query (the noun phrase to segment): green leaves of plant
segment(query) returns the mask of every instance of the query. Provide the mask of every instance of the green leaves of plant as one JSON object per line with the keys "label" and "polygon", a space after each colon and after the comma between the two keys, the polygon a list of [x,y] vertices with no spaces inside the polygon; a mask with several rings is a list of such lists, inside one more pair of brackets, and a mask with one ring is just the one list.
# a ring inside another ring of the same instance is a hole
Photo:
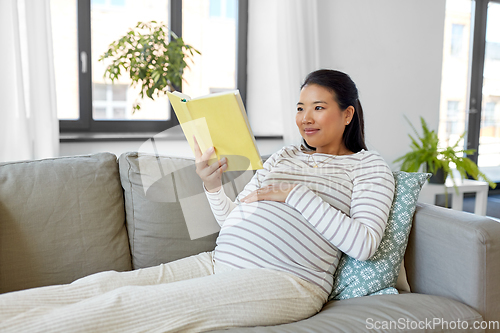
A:
{"label": "green leaves of plant", "polygon": [[[163,94],[167,91],[180,90],[184,68],[188,67],[185,59],[192,59],[195,53],[202,54],[190,45],[185,44],[183,40],[167,28],[165,24],[152,21],[150,22],[138,22],[136,26],[119,39],[111,43],[107,51],[100,57],[99,61],[111,60],[111,64],[107,66],[104,76],[113,82],[122,75],[122,70],[129,73],[132,87],[139,84],[141,88],[140,96],[144,99],[144,95],[152,99]],[[137,101],[133,106],[134,110],[140,110],[140,105]]]}
{"label": "green leaves of plant", "polygon": [[412,172],[418,172],[422,164],[426,164],[428,168],[428,172],[434,173],[439,169],[443,169],[446,174],[450,174],[454,185],[456,186],[455,180],[452,173],[451,164],[455,164],[457,170],[463,179],[468,177],[468,175],[477,180],[480,178],[489,183],[490,187],[495,188],[497,185],[487,178],[485,174],[481,172],[476,164],[463,154],[473,154],[475,149],[469,149],[465,150],[458,147],[460,141],[464,138],[466,133],[463,133],[454,145],[443,148],[439,148],[439,141],[437,133],[429,128],[423,117],[420,117],[423,135],[420,136],[418,132],[410,121],[405,117],[415,133],[417,138],[409,134],[411,141],[410,147],[411,151],[393,161],[396,162],[402,162],[401,167],[401,171]]}

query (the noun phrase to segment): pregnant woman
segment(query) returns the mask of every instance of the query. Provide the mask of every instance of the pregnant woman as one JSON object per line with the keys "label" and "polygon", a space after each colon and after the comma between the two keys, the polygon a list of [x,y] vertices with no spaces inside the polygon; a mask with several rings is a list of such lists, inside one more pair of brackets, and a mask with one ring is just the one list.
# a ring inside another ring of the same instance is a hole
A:
{"label": "pregnant woman", "polygon": [[369,259],[378,248],[385,229],[394,192],[394,181],[391,170],[380,155],[365,147],[363,113],[355,84],[347,74],[333,70],[320,70],[309,74],[301,88],[297,106],[296,123],[303,140],[302,144],[286,146],[269,158],[233,202],[226,195],[221,184],[221,176],[228,164],[224,158],[210,165],[208,161],[214,149],[202,153],[196,143],[196,171],[204,183],[205,191],[214,215],[221,227],[215,250],[162,265],[129,272],[102,272],[80,279],[68,285],[50,286],[0,295],[0,331],[132,332],[143,331],[174,332],[198,332],[240,326],[274,325],[296,321],[312,316],[321,310],[332,289],[333,277],[342,252],[359,260]]}

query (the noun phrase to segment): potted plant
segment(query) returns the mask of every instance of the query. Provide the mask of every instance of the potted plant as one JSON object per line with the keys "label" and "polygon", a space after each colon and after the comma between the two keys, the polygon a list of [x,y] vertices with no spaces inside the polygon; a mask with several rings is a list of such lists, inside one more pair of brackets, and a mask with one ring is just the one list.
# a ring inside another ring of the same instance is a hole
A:
{"label": "potted plant", "polygon": [[[185,58],[191,58],[195,53],[201,54],[198,50],[187,44],[164,24],[152,21],[150,22],[140,22],[125,35],[109,45],[109,49],[100,57],[99,61],[112,60],[111,64],[107,66],[104,75],[113,82],[123,74],[122,70],[129,73],[132,82],[131,86],[141,85],[140,97],[144,99],[144,95],[152,99],[169,91],[180,90],[184,68],[188,67]],[[140,103],[136,100],[133,106],[133,112],[140,109]]]}
{"label": "potted plant", "polygon": [[[476,180],[480,178],[488,182],[491,188],[495,188],[496,184],[489,180],[485,174],[480,171],[476,163],[463,155],[466,154],[471,154],[476,150],[470,149],[461,149],[458,147],[459,143],[465,136],[465,131],[460,137],[454,145],[443,148],[439,148],[439,141],[437,133],[429,128],[423,117],[420,118],[423,134],[421,137],[415,128],[407,118],[407,120],[417,136],[417,139],[410,134],[411,144],[411,151],[395,160],[394,162],[402,162],[401,167],[401,171],[412,172],[417,172],[423,164],[426,171],[432,173],[434,178],[431,177],[430,182],[436,182],[444,184],[447,177],[450,176],[456,190],[458,191],[452,169],[453,164],[460,175],[461,179],[465,179],[469,175]],[[438,180],[440,172],[442,179]]]}

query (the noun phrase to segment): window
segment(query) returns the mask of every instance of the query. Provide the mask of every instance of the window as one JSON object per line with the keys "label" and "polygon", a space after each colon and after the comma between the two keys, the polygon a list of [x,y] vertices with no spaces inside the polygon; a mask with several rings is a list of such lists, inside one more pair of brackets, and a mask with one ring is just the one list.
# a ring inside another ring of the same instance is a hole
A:
{"label": "window", "polygon": [[[190,96],[203,96],[215,91],[233,90],[237,88],[237,51],[238,31],[237,20],[233,18],[228,18],[229,3],[235,3],[235,0],[183,0],[182,31],[183,38],[186,43],[194,46],[201,52],[201,56],[195,55],[193,64],[185,71],[183,91]],[[219,15],[215,18],[213,14]],[[236,10],[235,6],[231,7]]]}
{"label": "window", "polygon": [[112,85],[108,84],[100,84],[96,83],[93,87],[93,118],[97,120],[116,119],[126,119],[130,115],[126,113],[127,105],[127,94],[129,86],[125,84],[116,84]]}
{"label": "window", "polygon": [[486,58],[493,60],[500,60],[500,42],[488,42],[487,40],[486,45]]}
{"label": "window", "polygon": [[210,17],[220,17],[221,15],[221,0],[210,0]]}
{"label": "window", "polygon": [[500,183],[500,126],[498,106],[500,102],[500,78],[499,74],[500,62],[500,0],[447,0],[446,5],[442,71],[439,137],[440,141],[446,144],[454,144],[461,134],[466,133],[465,140],[459,143],[459,147],[475,150],[468,157],[478,164],[480,170],[495,182]]}
{"label": "window", "polygon": [[[127,72],[113,84],[103,77],[106,64],[97,60],[107,49],[110,43],[124,35],[140,21],[155,21],[166,22],[176,34],[183,37],[184,41],[202,52],[202,56],[197,56],[193,63],[188,62],[189,69],[185,70],[183,92],[196,96],[229,89],[239,89],[244,99],[245,91],[246,69],[246,16],[247,0],[189,0],[51,0],[51,7],[58,113],[61,131],[104,132],[158,132],[179,124],[166,97],[152,101],[148,99],[141,100],[142,109],[133,113],[132,106],[138,97],[139,89],[130,86],[130,80]],[[212,22],[208,19],[215,15],[226,20]],[[222,48],[213,42],[218,39],[226,48]]]}
{"label": "window", "polygon": [[492,127],[496,126],[495,111],[496,103],[494,102],[486,102],[485,105],[483,113],[482,122],[482,127]]}
{"label": "window", "polygon": [[97,7],[97,6],[108,7],[111,9],[113,7],[123,7],[126,5],[126,1],[124,0],[91,0],[91,5]]}
{"label": "window", "polygon": [[209,11],[209,16],[212,18],[219,18],[236,19],[237,13],[237,7],[236,0],[210,0]]}
{"label": "window", "polygon": [[462,24],[452,24],[451,41],[451,55],[455,57],[458,57],[463,55],[464,47],[464,42],[463,44],[464,36],[464,29],[466,27]]}
{"label": "window", "polygon": [[[473,50],[473,55],[471,85],[471,109],[478,109],[477,113],[469,115],[469,126],[468,131],[471,135],[469,142],[469,147],[477,149],[472,158],[477,160],[478,166],[494,181],[500,183],[500,122],[496,122],[495,111],[496,105],[500,100],[500,78],[499,74],[500,58],[493,45],[500,43],[500,1],[478,1],[476,12],[480,14],[481,20],[474,25],[474,45],[477,41],[478,47]],[[479,126],[472,127],[478,122]]]}
{"label": "window", "polygon": [[455,144],[465,130],[466,122],[466,112],[468,93],[468,84],[470,69],[468,50],[470,46],[471,15],[472,5],[470,0],[458,1],[446,0],[443,52],[441,94],[440,120],[438,133],[440,141],[443,145],[448,145]]}
{"label": "window", "polygon": [[455,135],[457,134],[460,135],[459,117],[460,115],[459,101],[448,101],[447,104],[448,105],[447,110],[447,130],[448,136]]}

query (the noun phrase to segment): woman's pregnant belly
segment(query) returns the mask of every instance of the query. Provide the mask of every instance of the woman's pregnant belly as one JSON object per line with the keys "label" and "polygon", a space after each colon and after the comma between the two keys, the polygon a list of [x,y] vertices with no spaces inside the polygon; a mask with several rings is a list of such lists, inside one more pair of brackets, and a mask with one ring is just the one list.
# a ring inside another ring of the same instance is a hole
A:
{"label": "woman's pregnant belly", "polygon": [[218,237],[214,255],[215,260],[235,268],[270,268],[289,272],[310,281],[318,283],[327,288],[331,289],[332,275],[338,263],[340,252],[319,233],[298,211],[285,203],[270,201],[259,201],[248,204],[240,204],[229,214],[221,229]]}

